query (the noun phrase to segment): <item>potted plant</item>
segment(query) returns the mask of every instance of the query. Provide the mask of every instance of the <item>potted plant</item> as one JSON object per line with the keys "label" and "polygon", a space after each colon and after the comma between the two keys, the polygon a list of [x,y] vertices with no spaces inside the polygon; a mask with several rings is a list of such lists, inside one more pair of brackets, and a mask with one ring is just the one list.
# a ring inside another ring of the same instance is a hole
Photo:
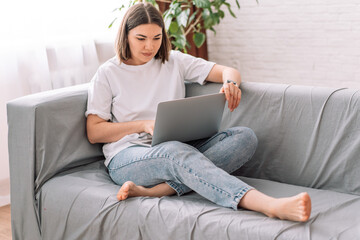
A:
{"label": "potted plant", "polygon": [[[226,0],[129,0],[129,7],[133,5],[137,2],[149,2],[159,9],[163,14],[166,29],[170,38],[173,48],[187,53],[192,44],[197,48],[200,48],[205,43],[206,37],[205,31],[208,29],[216,33],[214,26],[220,23],[220,20],[224,18],[225,13],[221,8],[226,7],[230,15],[236,18],[236,16],[231,9],[230,3]],[[120,8],[117,8],[113,11],[122,11],[125,7],[123,4]],[[241,9],[238,0],[235,0],[238,9]],[[110,28],[117,19],[116,17],[109,26]]]}

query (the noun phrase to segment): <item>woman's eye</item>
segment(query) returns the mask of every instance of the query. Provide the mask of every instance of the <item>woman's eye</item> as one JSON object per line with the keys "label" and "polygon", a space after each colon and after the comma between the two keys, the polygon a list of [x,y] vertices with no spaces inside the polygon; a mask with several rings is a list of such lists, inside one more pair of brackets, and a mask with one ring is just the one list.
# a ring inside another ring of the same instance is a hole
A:
{"label": "woman's eye", "polygon": [[146,39],[144,38],[136,38],[140,41],[144,41]]}
{"label": "woman's eye", "polygon": [[162,38],[154,38],[154,40],[160,40]]}

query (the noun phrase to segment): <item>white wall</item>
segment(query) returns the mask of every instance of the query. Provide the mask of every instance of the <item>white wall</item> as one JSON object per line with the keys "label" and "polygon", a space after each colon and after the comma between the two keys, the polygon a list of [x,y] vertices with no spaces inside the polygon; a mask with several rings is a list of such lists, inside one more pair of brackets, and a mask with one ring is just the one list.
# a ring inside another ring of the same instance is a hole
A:
{"label": "white wall", "polygon": [[324,86],[360,88],[360,0],[294,0],[290,1],[282,0],[259,0],[259,5],[253,0],[239,0],[242,9],[237,10],[234,0],[230,0],[237,18],[233,18],[225,9],[226,17],[216,29],[216,37],[212,32],[208,32],[208,40],[209,58],[217,63],[232,66],[240,70],[244,81],[284,83]]}

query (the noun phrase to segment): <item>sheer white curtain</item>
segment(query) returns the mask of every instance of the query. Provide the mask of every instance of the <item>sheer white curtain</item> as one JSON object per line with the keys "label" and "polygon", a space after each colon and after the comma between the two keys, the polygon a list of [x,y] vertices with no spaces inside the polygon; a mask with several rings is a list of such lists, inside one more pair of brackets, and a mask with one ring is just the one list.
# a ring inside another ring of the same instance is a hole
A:
{"label": "sheer white curtain", "polygon": [[[88,82],[91,78],[100,64],[113,54],[112,43],[115,37],[119,22],[110,29],[106,28],[115,17],[122,17],[117,13],[112,13],[113,9],[123,4],[127,5],[127,0],[43,0],[1,0],[0,5],[0,134],[0,190],[9,188],[1,185],[9,179],[9,166],[8,161],[6,103],[10,100],[21,96],[42,91]],[[9,203],[9,192],[0,191],[0,206]]]}

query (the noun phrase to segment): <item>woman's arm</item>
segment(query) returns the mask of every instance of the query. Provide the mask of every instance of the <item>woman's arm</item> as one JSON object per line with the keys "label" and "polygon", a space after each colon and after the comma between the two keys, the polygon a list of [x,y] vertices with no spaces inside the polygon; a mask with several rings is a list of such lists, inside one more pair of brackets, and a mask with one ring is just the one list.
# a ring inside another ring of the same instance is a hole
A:
{"label": "woman's arm", "polygon": [[[220,65],[215,64],[214,66],[208,75],[206,79],[208,81],[212,82],[223,83],[223,87],[221,88],[220,92],[224,92],[226,96],[226,100],[228,101],[228,106],[231,112],[232,111],[239,105],[241,98],[241,91],[239,88],[239,86],[241,82],[241,78],[240,73],[236,69]],[[228,84],[228,80],[233,81],[229,83]]]}
{"label": "woman's arm", "polygon": [[98,116],[93,114],[89,114],[87,118],[87,135],[89,142],[93,144],[96,143],[106,143],[115,142],[119,140],[125,136],[134,133],[139,133],[144,132],[148,133],[153,134],[154,126],[154,120],[143,120],[127,122],[119,123],[115,123],[109,122],[103,119]]}

